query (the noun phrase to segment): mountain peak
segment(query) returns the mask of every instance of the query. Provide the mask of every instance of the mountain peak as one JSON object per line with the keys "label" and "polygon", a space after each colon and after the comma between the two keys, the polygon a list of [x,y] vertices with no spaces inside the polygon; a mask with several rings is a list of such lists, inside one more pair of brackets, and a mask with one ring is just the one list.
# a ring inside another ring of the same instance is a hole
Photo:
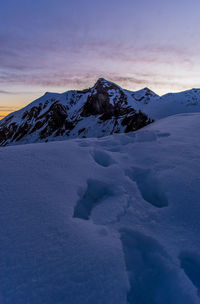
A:
{"label": "mountain peak", "polygon": [[111,84],[112,83],[104,78],[99,78],[96,82],[94,86],[94,87],[99,86],[105,86],[105,87]]}
{"label": "mountain peak", "polygon": [[97,82],[98,83],[109,83],[109,81],[102,77],[98,79]]}
{"label": "mountain peak", "polygon": [[101,90],[106,88],[113,89],[120,89],[120,87],[116,84],[115,83],[105,79],[106,78],[99,78],[96,83],[95,82],[94,88],[98,90],[99,89]]}
{"label": "mountain peak", "polygon": [[146,86],[143,90],[146,92],[146,95],[153,96],[159,96],[157,94],[147,87]]}
{"label": "mountain peak", "polygon": [[58,93],[47,93],[16,113],[14,113],[7,120],[6,118],[0,122],[0,145],[7,145],[11,144],[50,141],[55,140],[55,138],[63,139],[81,137],[102,137],[110,134],[134,131],[150,123],[151,119],[146,114],[137,112],[138,108],[135,100],[116,84],[103,78],[99,78],[93,88],[82,91],[69,91],[62,94]]}
{"label": "mountain peak", "polygon": [[159,119],[174,114],[192,112],[200,112],[200,89],[195,88],[184,92],[168,94],[160,97],[147,87],[137,91],[130,91],[122,88],[113,82],[101,77],[96,82],[93,87],[82,91],[72,90],[62,93],[56,93],[46,92],[45,94],[17,112],[11,114],[0,121],[0,146],[5,145],[11,145],[19,143],[26,143],[48,141],[59,139],[93,137],[100,137],[109,135],[114,133],[118,133],[134,131],[148,124],[154,119]]}
{"label": "mountain peak", "polygon": [[105,78],[101,77],[98,79],[98,81],[105,82],[107,81]]}

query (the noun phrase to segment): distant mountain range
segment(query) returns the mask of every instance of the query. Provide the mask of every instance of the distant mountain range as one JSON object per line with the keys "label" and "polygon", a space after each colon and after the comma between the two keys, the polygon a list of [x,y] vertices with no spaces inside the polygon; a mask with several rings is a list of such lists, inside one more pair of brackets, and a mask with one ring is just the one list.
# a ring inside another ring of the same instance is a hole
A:
{"label": "distant mountain range", "polygon": [[194,89],[178,93],[170,93],[160,97],[155,93],[147,88],[137,91],[130,91],[123,89],[116,84],[101,78],[100,78],[92,88],[86,89],[81,91],[73,90],[61,94],[47,92],[41,97],[20,110],[10,114],[0,121],[0,145],[2,146],[27,143],[42,142],[72,138],[101,137],[116,133],[128,132],[137,130],[149,124],[155,120],[179,113],[200,112],[200,89]]}

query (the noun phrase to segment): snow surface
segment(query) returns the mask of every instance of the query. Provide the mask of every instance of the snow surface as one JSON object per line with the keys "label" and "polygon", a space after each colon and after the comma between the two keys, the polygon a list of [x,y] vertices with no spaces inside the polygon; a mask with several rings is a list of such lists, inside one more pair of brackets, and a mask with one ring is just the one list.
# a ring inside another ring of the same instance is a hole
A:
{"label": "snow surface", "polygon": [[0,228],[0,303],[7,304],[126,304],[189,304],[200,303],[200,244],[199,240],[200,226],[199,218],[200,214],[200,143],[199,139],[200,121],[200,113],[170,116],[134,133],[113,135],[99,139],[77,139],[60,142],[5,147],[0,149]]}
{"label": "snow surface", "polygon": [[192,89],[190,90],[189,90],[177,93],[169,93],[160,97],[152,96],[147,104],[140,103],[140,109],[152,117],[156,120],[162,118],[172,115],[183,113],[187,113],[200,112],[200,89]]}

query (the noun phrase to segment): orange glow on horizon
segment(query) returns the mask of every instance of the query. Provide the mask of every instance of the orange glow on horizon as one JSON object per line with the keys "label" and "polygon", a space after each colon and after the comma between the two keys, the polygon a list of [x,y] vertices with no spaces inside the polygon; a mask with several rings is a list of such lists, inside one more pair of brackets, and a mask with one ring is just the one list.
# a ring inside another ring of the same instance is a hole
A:
{"label": "orange glow on horizon", "polygon": [[5,117],[11,113],[16,111],[20,109],[22,107],[12,107],[14,108],[7,110],[3,109],[1,110],[0,108],[0,120],[1,120]]}

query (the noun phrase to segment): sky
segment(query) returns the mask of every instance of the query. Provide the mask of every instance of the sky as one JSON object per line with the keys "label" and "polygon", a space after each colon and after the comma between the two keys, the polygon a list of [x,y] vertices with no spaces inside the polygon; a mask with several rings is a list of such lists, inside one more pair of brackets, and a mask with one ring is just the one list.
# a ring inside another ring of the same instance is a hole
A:
{"label": "sky", "polygon": [[72,89],[81,89],[91,87],[100,76],[118,84],[124,88],[135,90],[148,87],[160,95],[167,93],[200,87],[200,0],[171,0],[165,1],[155,0],[7,0],[1,1],[0,8],[0,119],[8,113],[22,107],[42,95],[47,91],[56,92],[62,92]]}

